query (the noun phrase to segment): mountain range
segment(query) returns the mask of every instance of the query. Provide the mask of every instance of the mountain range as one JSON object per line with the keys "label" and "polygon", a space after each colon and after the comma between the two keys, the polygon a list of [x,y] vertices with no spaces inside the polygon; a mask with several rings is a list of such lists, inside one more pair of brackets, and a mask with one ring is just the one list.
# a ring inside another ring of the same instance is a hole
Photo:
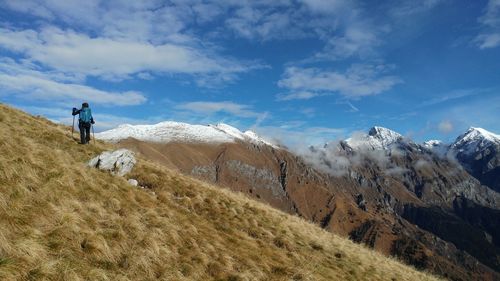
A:
{"label": "mountain range", "polygon": [[310,146],[297,152],[272,143],[250,131],[243,132],[226,124],[204,126],[173,122],[164,122],[154,125],[123,125],[115,129],[96,134],[97,138],[131,149],[160,164],[211,183],[240,192],[291,214],[297,215],[317,224],[323,228],[369,246],[385,254],[394,256],[420,269],[425,269],[453,280],[500,280],[500,227],[499,160],[500,136],[479,128],[470,128],[450,145],[435,140],[419,144],[387,128],[373,127],[365,134],[358,134],[346,140],[331,142],[319,147]]}
{"label": "mountain range", "polygon": [[[70,127],[54,123],[40,116],[32,116],[0,103],[0,280],[284,280],[440,280],[431,274],[417,270],[337,235],[324,231],[318,226],[235,192],[220,188],[155,163],[141,155],[98,140],[90,145],[79,145]],[[185,146],[185,152],[194,153],[198,148]],[[257,147],[268,145],[250,144]]]}

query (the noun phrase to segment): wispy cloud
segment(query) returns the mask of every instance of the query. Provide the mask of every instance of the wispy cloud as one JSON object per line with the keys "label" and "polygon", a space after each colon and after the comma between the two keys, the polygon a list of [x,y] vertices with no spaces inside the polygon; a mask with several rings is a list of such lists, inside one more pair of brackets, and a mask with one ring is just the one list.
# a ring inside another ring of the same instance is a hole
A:
{"label": "wispy cloud", "polygon": [[117,105],[121,106],[130,105],[136,105],[144,103],[147,99],[141,93],[132,91],[120,92],[112,92],[100,90],[88,86],[68,83],[61,83],[37,77],[22,75],[16,76],[0,74],[0,88],[5,90],[24,99],[29,100],[51,101],[57,103],[78,102],[84,100],[105,105]]}
{"label": "wispy cloud", "polygon": [[399,3],[393,7],[390,11],[392,15],[400,17],[407,17],[415,14],[424,12],[429,10],[433,8],[446,1],[447,0],[425,0],[419,1],[407,0],[402,1],[398,1]]}
{"label": "wispy cloud", "polygon": [[[254,40],[265,41],[275,39],[285,39],[309,37],[313,34],[318,35],[331,31],[336,22],[346,19],[345,14],[350,13],[354,8],[351,1],[315,1],[311,0],[297,1],[282,0],[274,1],[221,1],[217,0],[195,1],[145,1],[135,2],[114,0],[104,1],[95,0],[85,1],[44,1],[28,0],[22,1],[8,0],[3,4],[10,9],[40,17],[51,22],[61,21],[101,35],[105,37],[139,40],[160,43],[173,40],[175,38],[183,40],[196,40],[196,33],[200,31],[199,25],[210,23],[217,23],[216,33],[226,36],[230,34],[234,36]],[[310,20],[311,15],[321,20]]]}
{"label": "wispy cloud", "polygon": [[267,122],[270,118],[271,114],[269,112],[256,110],[252,105],[230,101],[219,101],[215,102],[211,101],[202,101],[180,102],[171,101],[167,101],[169,107],[173,109],[168,116],[163,117],[171,120],[197,124],[211,124],[223,122],[239,128],[250,129],[261,126],[261,124]]}
{"label": "wispy cloud", "polygon": [[317,126],[315,127],[308,126],[304,123],[298,122],[295,124],[292,122],[277,126],[270,125],[264,126],[258,126],[253,128],[257,133],[276,143],[282,144],[292,149],[303,149],[312,144],[317,145],[322,145],[333,139],[337,139],[344,136],[346,133],[346,129],[342,128],[321,127]]}
{"label": "wispy cloud", "polygon": [[329,92],[337,93],[347,98],[356,99],[364,96],[375,95],[379,94],[390,89],[403,81],[398,77],[384,74],[390,69],[387,65],[375,65],[360,64],[351,66],[346,72],[328,71],[316,68],[310,68],[288,67],[278,83],[280,87],[288,89],[292,92],[292,98],[294,92],[299,91],[310,92],[309,97],[317,96]]}
{"label": "wispy cloud", "polygon": [[306,33],[297,21],[297,13],[292,12],[291,7],[283,6],[279,7],[284,10],[277,10],[275,6],[266,6],[255,7],[249,5],[238,8],[230,17],[225,20],[225,25],[237,36],[252,40],[255,39],[265,41],[275,39],[288,39],[305,37],[309,36]]}
{"label": "wispy cloud", "polygon": [[[100,132],[106,130],[111,129],[123,124],[149,124],[156,123],[163,120],[161,117],[151,117],[148,119],[139,119],[116,115],[110,114],[105,114],[98,112],[93,112],[93,116],[96,122],[94,126],[96,132]],[[63,124],[68,125],[72,125],[72,117],[70,108],[55,107],[29,106],[20,106],[19,108],[23,110],[32,114],[45,116],[45,117],[54,122]]]}
{"label": "wispy cloud", "polygon": [[30,68],[33,65],[23,65],[9,59],[2,59],[0,62],[0,89],[2,89],[2,95],[14,96],[24,100],[32,102],[37,101],[49,101],[54,104],[63,104],[79,102],[83,100],[98,104],[109,106],[117,105],[121,106],[136,105],[143,104],[147,99],[144,94],[136,91],[124,91],[120,92],[100,90],[92,87],[67,81],[73,81],[75,77],[69,77],[61,73],[43,72]]}
{"label": "wispy cloud", "polygon": [[246,118],[251,118],[258,117],[263,114],[258,112],[253,111],[249,105],[241,104],[228,101],[219,102],[199,101],[193,102],[183,103],[176,106],[177,109],[186,110],[199,113],[208,114],[218,113],[223,112],[235,115],[239,117]]}
{"label": "wispy cloud", "polygon": [[198,122],[202,121],[217,122],[228,122],[234,124],[240,123],[242,119],[253,120],[252,128],[258,126],[270,116],[269,112],[262,112],[254,110],[250,105],[238,103],[230,101],[213,102],[209,101],[196,101],[192,102],[189,102],[177,104],[173,107],[179,111],[176,114],[191,121]]}
{"label": "wispy cloud", "polygon": [[359,112],[359,109],[352,104],[351,102],[347,101],[346,100],[346,104],[350,107],[350,112]]}
{"label": "wispy cloud", "polygon": [[299,109],[299,112],[306,116],[310,118],[315,116],[316,115],[316,111],[315,109],[311,107],[306,107],[308,108],[303,108]]}
{"label": "wispy cloud", "polygon": [[168,43],[157,45],[151,43],[125,40],[102,37],[93,37],[70,30],[63,30],[56,27],[45,27],[39,31],[31,30],[14,31],[4,28],[0,29],[0,46],[6,49],[23,54],[30,60],[45,66],[62,72],[79,74],[85,76],[92,76],[116,80],[126,78],[132,75],[148,71],[162,74],[229,74],[247,71],[258,65],[246,64],[220,57],[207,51],[203,51],[192,46]]}
{"label": "wispy cloud", "polygon": [[485,13],[478,19],[479,22],[482,26],[482,32],[474,39],[474,43],[481,49],[494,48],[500,46],[500,0],[489,0],[489,1],[485,9]]}
{"label": "wispy cloud", "polygon": [[440,108],[440,110],[430,112],[427,117],[434,125],[432,129],[434,129],[445,136],[448,135],[456,135],[462,133],[469,127],[481,127],[494,132],[500,132],[500,128],[498,120],[500,117],[500,97],[498,90],[490,90],[487,94],[483,94],[481,98],[460,100],[450,105]]}
{"label": "wispy cloud", "polygon": [[490,92],[492,90],[490,89],[462,89],[458,90],[452,91],[451,92],[443,94],[437,95],[439,96],[425,101],[420,104],[419,107],[425,107],[439,104],[463,98],[477,95]]}
{"label": "wispy cloud", "polygon": [[381,44],[381,41],[378,37],[377,32],[372,28],[366,27],[369,25],[362,23],[356,23],[346,28],[342,36],[332,36],[327,42],[323,50],[317,53],[311,58],[305,61],[308,62],[329,60],[336,60],[345,59],[353,56],[366,57],[373,55],[377,46]]}
{"label": "wispy cloud", "polygon": [[276,96],[276,100],[279,101],[302,100],[307,100],[318,96],[325,95],[325,93],[321,93],[308,91],[297,91],[299,92],[281,93]]}
{"label": "wispy cloud", "polygon": [[438,129],[441,133],[446,134],[447,134],[451,133],[454,129],[453,123],[448,120],[442,120],[438,125]]}
{"label": "wispy cloud", "polygon": [[475,42],[477,43],[479,48],[482,49],[494,48],[498,46],[500,46],[500,33],[484,33],[479,35],[475,38]]}
{"label": "wispy cloud", "polygon": [[[173,37],[181,37],[181,32],[190,21],[189,18],[191,11],[187,9],[189,5],[182,6],[166,5],[160,1],[145,1],[135,2],[115,0],[103,1],[99,0],[79,1],[75,0],[61,1],[41,0],[43,1],[31,0],[20,1],[12,0],[5,0],[3,6],[15,11],[32,15],[40,18],[50,23],[64,23],[89,33],[96,34],[103,37],[134,41],[147,41],[159,43],[173,40]],[[190,37],[184,37],[185,41]]]}

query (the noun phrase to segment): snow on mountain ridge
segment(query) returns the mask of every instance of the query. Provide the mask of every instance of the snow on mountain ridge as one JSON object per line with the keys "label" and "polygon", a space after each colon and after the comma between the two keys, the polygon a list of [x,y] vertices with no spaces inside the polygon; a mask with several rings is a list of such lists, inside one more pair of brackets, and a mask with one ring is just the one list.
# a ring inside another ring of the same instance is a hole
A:
{"label": "snow on mountain ridge", "polygon": [[242,132],[238,129],[234,127],[224,123],[219,123],[216,125],[208,125],[210,126],[217,129],[222,131],[232,136],[237,139],[245,141],[248,141],[259,144],[262,143],[271,146],[276,147],[273,144],[265,140],[254,132],[250,130],[248,130],[244,132]]}
{"label": "snow on mountain ridge", "polygon": [[392,130],[382,127],[375,126],[370,129],[370,130],[368,134],[378,139],[385,145],[389,145],[403,139],[402,135]]}
{"label": "snow on mountain ridge", "polygon": [[480,140],[484,139],[485,140],[493,142],[500,142],[500,135],[495,134],[486,130],[482,128],[472,127],[470,127],[466,132],[458,137],[455,142],[454,145],[461,145],[468,142]]}
{"label": "snow on mountain ridge", "polygon": [[258,135],[258,134],[251,130],[248,130],[243,133],[246,137],[247,137],[253,140],[258,142],[262,142],[270,146],[276,147],[276,145],[272,144],[273,143],[267,141]]}
{"label": "snow on mountain ridge", "polygon": [[440,140],[428,140],[423,143],[422,146],[435,153],[440,156],[444,156],[447,154],[449,147],[449,145]]}
{"label": "snow on mountain ridge", "polygon": [[451,146],[450,148],[457,152],[463,152],[461,153],[471,154],[480,149],[492,143],[500,145],[500,135],[495,134],[484,129],[475,127],[470,127],[465,133],[459,136]]}
{"label": "snow on mountain ridge", "polygon": [[244,133],[232,126],[222,123],[215,125],[194,125],[186,123],[170,121],[166,121],[151,125],[134,125],[126,124],[120,125],[116,128],[96,134],[96,138],[112,142],[117,142],[124,139],[133,138],[144,141],[159,142],[167,143],[168,142],[183,142],[206,143],[224,143],[233,142],[237,140],[246,141],[258,144],[265,144],[275,146],[260,137],[256,134],[250,131]]}
{"label": "snow on mountain ridge", "polygon": [[424,146],[428,148],[431,148],[437,146],[443,145],[444,144],[443,141],[439,140],[428,140],[423,143],[423,147]]}
{"label": "snow on mountain ridge", "polygon": [[352,148],[357,148],[382,149],[386,149],[393,144],[403,139],[402,135],[396,132],[386,128],[377,126],[374,126],[369,130],[368,134],[356,135],[344,141]]}

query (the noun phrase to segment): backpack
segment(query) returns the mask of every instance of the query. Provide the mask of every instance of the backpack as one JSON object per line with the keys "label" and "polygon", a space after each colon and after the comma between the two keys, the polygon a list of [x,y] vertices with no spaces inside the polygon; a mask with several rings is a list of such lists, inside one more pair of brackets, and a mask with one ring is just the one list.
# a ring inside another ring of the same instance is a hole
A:
{"label": "backpack", "polygon": [[82,108],[80,111],[79,115],[79,119],[81,122],[90,123],[92,117],[90,108],[86,107],[88,108]]}

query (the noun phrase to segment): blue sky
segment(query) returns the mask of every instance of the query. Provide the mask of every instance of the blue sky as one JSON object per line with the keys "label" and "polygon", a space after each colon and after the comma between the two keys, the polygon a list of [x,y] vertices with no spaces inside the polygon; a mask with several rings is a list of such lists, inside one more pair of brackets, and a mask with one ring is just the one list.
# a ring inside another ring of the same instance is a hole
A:
{"label": "blue sky", "polygon": [[98,132],[125,123],[140,124],[171,120],[205,124],[224,122],[245,130],[250,128],[269,138],[279,139],[289,145],[314,144],[348,136],[357,131],[365,131],[375,125],[387,127],[420,141],[435,138],[451,141],[470,126],[481,127],[500,134],[500,0],[478,1],[444,0],[400,1],[287,0],[265,1],[197,1],[193,0],[141,1],[56,0],[36,1],[2,0],[0,4],[0,95],[1,101],[60,122],[71,123],[71,108],[87,100],[93,109]]}

